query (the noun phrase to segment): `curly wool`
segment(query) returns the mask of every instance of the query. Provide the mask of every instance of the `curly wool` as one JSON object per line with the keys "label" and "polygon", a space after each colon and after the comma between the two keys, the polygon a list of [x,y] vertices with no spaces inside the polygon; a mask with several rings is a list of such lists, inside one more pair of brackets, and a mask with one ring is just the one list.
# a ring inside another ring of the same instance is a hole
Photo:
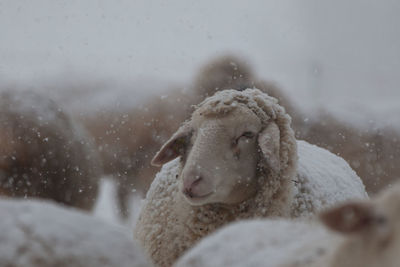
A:
{"label": "curly wool", "polygon": [[[284,108],[277,104],[277,100],[262,93],[256,89],[248,89],[242,92],[231,90],[222,91],[207,99],[198,105],[195,112],[207,116],[217,116],[221,114],[226,114],[240,106],[245,106],[255,113],[260,118],[265,126],[272,121],[276,121],[281,133],[280,164],[280,173],[273,173],[264,167],[266,163],[260,161],[259,166],[258,191],[255,197],[236,205],[216,204],[209,204],[201,206],[191,206],[184,200],[179,192],[177,179],[182,169],[182,162],[178,159],[164,165],[161,171],[157,175],[148,192],[144,206],[146,210],[140,217],[136,230],[136,237],[145,244],[146,249],[156,263],[161,266],[169,266],[188,248],[192,246],[197,240],[229,222],[237,219],[272,216],[290,216],[290,204],[292,200],[294,186],[291,180],[295,175],[297,156],[296,143],[293,132],[290,126],[291,119],[285,112]],[[163,229],[170,229],[165,233]],[[160,208],[162,207],[175,207],[173,208]]]}

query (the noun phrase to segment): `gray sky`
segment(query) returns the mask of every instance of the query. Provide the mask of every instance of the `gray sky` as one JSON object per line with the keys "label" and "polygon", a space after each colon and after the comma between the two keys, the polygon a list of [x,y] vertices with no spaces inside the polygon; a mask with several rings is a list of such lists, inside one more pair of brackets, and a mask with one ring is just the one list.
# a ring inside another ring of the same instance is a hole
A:
{"label": "gray sky", "polygon": [[70,0],[66,1],[44,0],[0,0],[0,79],[32,82],[68,72],[126,81],[144,77],[155,77],[177,81],[189,81],[197,67],[213,56],[229,51],[242,54],[254,65],[260,77],[276,80],[295,97],[303,99],[315,94],[314,90],[319,90],[320,100],[324,103],[362,103],[365,96],[369,105],[375,101],[381,106],[395,107],[400,99],[399,85],[400,81],[400,2],[395,0],[372,1],[368,0],[342,0],[330,1],[310,0],[264,1],[156,0],[140,1]]}

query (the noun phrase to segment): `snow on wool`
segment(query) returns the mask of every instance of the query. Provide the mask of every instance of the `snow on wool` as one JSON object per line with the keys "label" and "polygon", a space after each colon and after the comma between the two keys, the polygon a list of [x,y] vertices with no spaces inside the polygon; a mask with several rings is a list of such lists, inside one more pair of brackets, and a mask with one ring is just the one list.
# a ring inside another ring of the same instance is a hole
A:
{"label": "snow on wool", "polygon": [[99,266],[132,267],[150,266],[139,246],[132,240],[131,233],[118,226],[112,225],[87,214],[71,208],[65,208],[52,203],[35,200],[14,200],[0,199],[0,213],[2,218],[0,222],[0,266],[18,266],[41,267],[63,266],[76,267]]}
{"label": "snow on wool", "polygon": [[[245,220],[230,224],[203,239],[196,245],[181,257],[177,262],[176,267],[190,266],[193,267],[222,266],[239,267],[261,266],[276,267],[292,257],[299,250],[311,244],[323,245],[318,242],[328,237],[327,231],[315,223],[309,222],[294,222],[290,220],[278,219],[263,220],[257,219],[255,220]],[[315,255],[315,249],[310,249],[309,253],[303,253],[305,258]]]}

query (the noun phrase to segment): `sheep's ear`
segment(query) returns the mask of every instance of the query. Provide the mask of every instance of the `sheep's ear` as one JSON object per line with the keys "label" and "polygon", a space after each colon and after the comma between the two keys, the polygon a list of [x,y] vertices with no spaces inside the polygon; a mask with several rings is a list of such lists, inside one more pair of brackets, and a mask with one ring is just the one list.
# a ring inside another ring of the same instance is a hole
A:
{"label": "sheep's ear", "polygon": [[154,166],[161,166],[166,163],[176,158],[184,153],[187,146],[190,140],[192,134],[192,130],[190,126],[186,123],[179,128],[175,134],[162,146],[160,150],[155,156],[152,160],[151,164]]}
{"label": "sheep's ear", "polygon": [[259,133],[258,140],[258,144],[266,162],[271,169],[276,172],[279,172],[280,168],[280,131],[275,122],[271,122],[266,128]]}
{"label": "sheep's ear", "polygon": [[371,203],[367,202],[368,201],[363,202],[355,202],[347,203],[329,210],[321,213],[320,216],[321,221],[329,228],[332,230],[343,233],[352,233],[360,231],[372,225],[376,221],[374,217],[374,211]]}

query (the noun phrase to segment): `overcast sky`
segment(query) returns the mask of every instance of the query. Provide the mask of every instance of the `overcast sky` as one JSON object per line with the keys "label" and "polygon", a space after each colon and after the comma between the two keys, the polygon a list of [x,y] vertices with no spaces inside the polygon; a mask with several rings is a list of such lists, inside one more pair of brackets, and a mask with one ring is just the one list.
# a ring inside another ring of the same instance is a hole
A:
{"label": "overcast sky", "polygon": [[65,72],[124,80],[132,80],[143,77],[155,77],[177,81],[189,81],[198,66],[213,56],[229,51],[242,54],[254,65],[259,77],[276,80],[295,96],[307,96],[316,90],[320,90],[322,100],[336,98],[342,101],[348,96],[354,99],[360,96],[376,97],[378,102],[389,101],[388,105],[394,105],[400,101],[399,85],[400,81],[400,1],[342,0],[329,1],[311,0],[242,1],[150,0],[137,1],[127,0],[118,1],[92,0],[79,1],[75,0],[62,1],[50,0],[0,0],[0,79],[30,82],[48,78]]}

